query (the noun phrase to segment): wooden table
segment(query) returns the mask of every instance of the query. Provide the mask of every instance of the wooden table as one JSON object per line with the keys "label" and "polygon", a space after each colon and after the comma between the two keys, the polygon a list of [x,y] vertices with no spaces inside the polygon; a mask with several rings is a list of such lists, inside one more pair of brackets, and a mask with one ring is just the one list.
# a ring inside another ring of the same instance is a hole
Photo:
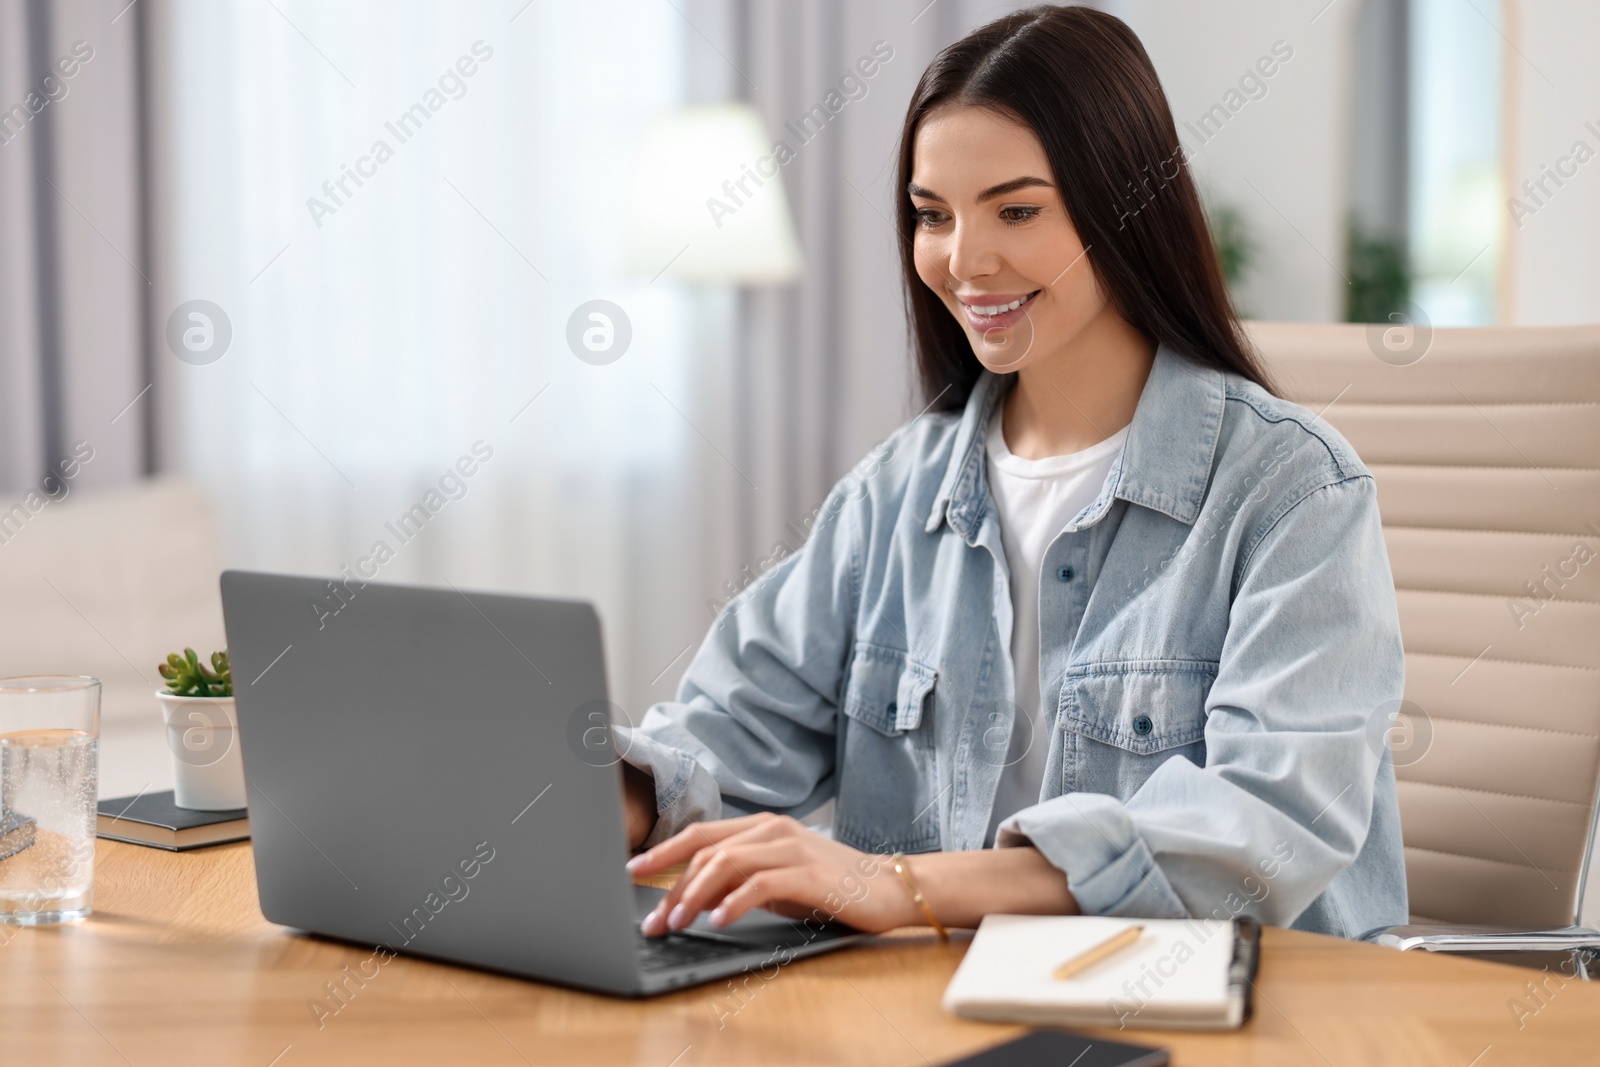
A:
{"label": "wooden table", "polygon": [[[614,999],[402,957],[385,964],[333,1015],[309,1007],[346,965],[360,970],[370,951],[285,932],[259,914],[248,843],[176,855],[103,840],[97,846],[96,914],[83,924],[37,929],[0,928],[0,1065],[238,1065],[292,1067],[315,1064],[482,1065],[625,1063],[656,1067],[732,1064],[935,1064],[1010,1038],[1021,1028],[965,1022],[941,1011],[938,998],[966,947],[909,931],[867,946],[794,963],[737,998],[725,982],[640,1002]],[[1600,1064],[1600,983],[1550,982],[1541,1007],[1525,987],[1539,972],[1476,961],[1411,954],[1294,931],[1266,930],[1255,1017],[1242,1031],[1223,1035],[1126,1031],[1121,1039],[1170,1047],[1174,1064],[1495,1067],[1506,1064]],[[1509,1005],[1515,999],[1535,1012],[1517,1021]]]}

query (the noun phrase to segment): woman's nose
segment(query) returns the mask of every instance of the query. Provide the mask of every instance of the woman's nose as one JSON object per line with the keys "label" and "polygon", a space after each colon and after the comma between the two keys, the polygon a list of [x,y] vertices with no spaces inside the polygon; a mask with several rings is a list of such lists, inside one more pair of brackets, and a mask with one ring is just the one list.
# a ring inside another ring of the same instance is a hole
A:
{"label": "woman's nose", "polygon": [[970,224],[963,225],[958,221],[955,225],[950,239],[947,272],[953,277],[964,281],[992,274],[997,271],[1000,259],[991,235]]}

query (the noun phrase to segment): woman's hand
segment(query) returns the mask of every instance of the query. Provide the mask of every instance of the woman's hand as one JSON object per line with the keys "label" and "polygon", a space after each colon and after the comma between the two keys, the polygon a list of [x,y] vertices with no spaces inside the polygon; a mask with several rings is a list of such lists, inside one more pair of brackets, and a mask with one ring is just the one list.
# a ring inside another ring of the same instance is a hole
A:
{"label": "woman's hand", "polygon": [[641,925],[646,936],[659,936],[689,926],[701,911],[711,910],[710,921],[718,927],[732,922],[757,906],[794,918],[810,916],[841,921],[863,931],[878,932],[923,921],[888,857],[860,852],[805,827],[793,818],[766,813],[693,825],[631,860],[627,868],[635,876],[654,874],[687,859],[688,869]]}

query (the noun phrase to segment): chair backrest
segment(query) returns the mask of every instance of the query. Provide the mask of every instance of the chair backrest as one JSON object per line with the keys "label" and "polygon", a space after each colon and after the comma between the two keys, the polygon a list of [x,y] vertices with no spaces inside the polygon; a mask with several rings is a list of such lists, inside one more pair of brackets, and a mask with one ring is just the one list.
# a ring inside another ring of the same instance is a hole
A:
{"label": "chair backrest", "polygon": [[1348,439],[1373,473],[1396,587],[1406,660],[1405,706],[1391,728],[1413,921],[1553,927],[1577,922],[1593,838],[1600,776],[1600,327],[1436,329],[1345,325],[1252,324],[1251,333],[1284,395],[1318,412]]}

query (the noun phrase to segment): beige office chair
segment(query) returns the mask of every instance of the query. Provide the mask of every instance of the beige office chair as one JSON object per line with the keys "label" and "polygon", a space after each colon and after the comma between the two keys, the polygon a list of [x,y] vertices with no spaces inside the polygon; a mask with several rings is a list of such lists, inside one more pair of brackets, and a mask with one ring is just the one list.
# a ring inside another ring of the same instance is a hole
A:
{"label": "beige office chair", "polygon": [[1600,797],[1600,327],[1437,329],[1397,326],[1251,324],[1251,334],[1285,395],[1319,413],[1348,439],[1373,473],[1396,587],[1406,660],[1405,704],[1387,728],[1396,765],[1412,925],[1371,932],[1367,938],[1398,947],[1443,951],[1592,951],[1600,948],[1600,932],[1579,925]]}

